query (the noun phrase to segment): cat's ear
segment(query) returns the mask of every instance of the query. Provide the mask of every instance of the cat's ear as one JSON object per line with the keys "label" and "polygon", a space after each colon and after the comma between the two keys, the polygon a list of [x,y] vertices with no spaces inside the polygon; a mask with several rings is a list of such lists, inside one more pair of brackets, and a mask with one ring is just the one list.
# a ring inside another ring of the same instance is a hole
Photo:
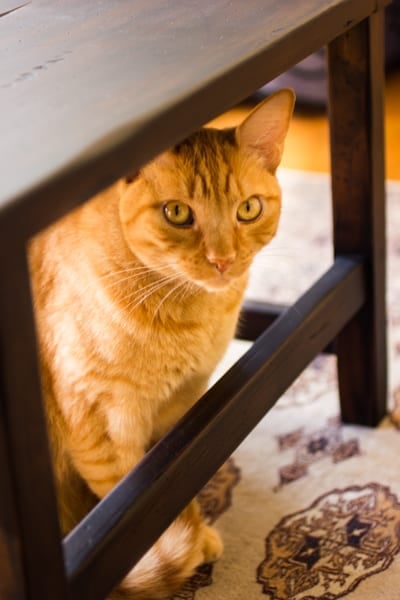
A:
{"label": "cat's ear", "polygon": [[237,129],[237,138],[240,146],[252,150],[256,150],[264,161],[267,169],[273,173],[275,172],[281,160],[283,151],[284,143],[292,115],[295,101],[295,95],[292,89],[283,89],[273,94],[257,106]]}
{"label": "cat's ear", "polygon": [[136,170],[127,174],[125,177],[125,181],[128,185],[129,184],[135,181],[138,177],[140,172],[138,171],[140,170]]}
{"label": "cat's ear", "polygon": [[131,184],[137,180],[140,174],[139,170],[130,172],[126,175],[117,181],[117,189],[121,197],[124,194]]}

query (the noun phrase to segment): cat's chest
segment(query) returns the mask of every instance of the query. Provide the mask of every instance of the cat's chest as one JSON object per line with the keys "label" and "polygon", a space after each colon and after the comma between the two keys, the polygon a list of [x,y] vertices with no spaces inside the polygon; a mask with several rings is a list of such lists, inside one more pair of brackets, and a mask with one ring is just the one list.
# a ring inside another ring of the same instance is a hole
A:
{"label": "cat's chest", "polygon": [[[204,381],[209,377],[222,357],[235,331],[242,296],[240,292],[219,293],[211,296],[195,296],[184,303],[164,303],[161,309],[154,312],[144,305],[136,306],[135,309],[121,310],[112,297],[102,291],[92,296],[94,303],[82,302],[82,314],[79,319],[85,323],[85,335],[88,335],[95,350],[91,356],[96,364],[103,364],[115,374],[117,378],[129,382],[136,397],[151,398],[157,391],[157,398],[166,400],[177,390],[198,378]],[[71,347],[78,347],[75,342]],[[96,311],[97,318],[93,318]]]}
{"label": "cat's chest", "polygon": [[179,314],[165,310],[162,314],[154,316],[150,319],[138,314],[130,318],[129,327],[121,323],[124,328],[118,340],[118,353],[124,357],[125,368],[131,372],[133,377],[141,376],[156,379],[160,377],[170,381],[185,378],[191,375],[201,374],[208,376],[221,358],[234,334],[239,310],[240,302],[228,300],[222,296],[212,302],[202,303],[190,307]]}
{"label": "cat's chest", "polygon": [[213,368],[219,359],[233,335],[236,326],[238,307],[227,311],[222,303],[222,306],[209,306],[197,309],[197,314],[186,319],[155,319],[150,326],[139,323],[134,334],[132,341],[140,350],[143,355],[154,359],[153,365],[180,365],[183,370],[208,371]]}

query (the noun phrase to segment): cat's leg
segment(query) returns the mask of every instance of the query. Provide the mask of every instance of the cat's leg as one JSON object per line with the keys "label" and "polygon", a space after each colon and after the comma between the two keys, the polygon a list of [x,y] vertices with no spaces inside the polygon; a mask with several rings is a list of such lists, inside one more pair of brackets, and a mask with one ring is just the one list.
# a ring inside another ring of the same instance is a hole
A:
{"label": "cat's leg", "polygon": [[81,406],[79,417],[74,411],[74,423],[70,422],[66,439],[66,443],[69,455],[74,467],[90,489],[98,498],[102,498],[110,492],[113,488],[142,458],[147,448],[151,425],[151,416],[145,412],[137,410],[134,403],[134,392],[130,385],[116,385],[114,381],[110,392],[97,395],[95,400],[85,405],[79,399],[75,399],[76,404]]}
{"label": "cat's leg", "polygon": [[[172,400],[168,403],[159,408],[153,429],[153,444],[157,441],[170,430],[186,411],[192,407],[195,403],[205,392],[208,386],[209,374],[198,374],[184,382],[176,392]],[[219,534],[214,528],[202,522],[202,544],[203,562],[213,562],[222,555],[223,544]],[[200,510],[197,504],[197,500],[192,500],[194,514],[199,515],[199,523],[202,519]]]}
{"label": "cat's leg", "polygon": [[133,441],[126,445],[116,438],[110,438],[104,431],[102,434],[92,431],[89,435],[83,436],[75,433],[71,434],[70,455],[75,468],[93,493],[100,499],[107,495],[115,486],[140,460],[144,454],[144,446]]}
{"label": "cat's leg", "polygon": [[158,408],[157,414],[153,424],[152,435],[152,444],[156,442],[168,432],[178,421],[202,396],[206,392],[210,375],[208,373],[193,375],[184,381],[174,393],[169,402],[165,403]]}
{"label": "cat's leg", "polygon": [[62,533],[65,535],[71,531],[86,515],[91,510],[95,507],[99,500],[89,488],[73,466],[69,465],[64,471],[61,477],[57,477],[57,491],[59,518]]}
{"label": "cat's leg", "polygon": [[[185,581],[193,575],[198,567],[202,564],[216,561],[221,555],[223,550],[223,543],[217,531],[205,523],[201,515],[197,501],[193,500],[178,516],[156,542],[128,574],[110,599],[115,600],[124,598],[128,600],[163,599],[167,598],[179,590]],[[80,487],[82,495],[81,500],[89,508],[88,502],[91,498],[90,490]],[[66,515],[69,519],[68,530],[77,522],[71,522],[71,502],[67,501]],[[99,481],[91,479],[92,488],[99,485]],[[86,456],[83,470],[85,471],[89,459]],[[113,480],[107,475],[108,485],[112,484]],[[103,480],[101,484],[101,492],[105,484]],[[103,464],[101,472],[105,472]]]}
{"label": "cat's leg", "polygon": [[[133,394],[131,389],[124,396],[120,394],[118,398],[108,396],[91,405],[90,411],[81,411],[81,418],[70,428],[67,445],[74,466],[91,490],[99,499],[107,494],[122,477],[126,475],[144,455],[151,425],[150,417],[146,419],[146,413],[135,414],[132,409]],[[204,563],[217,560],[222,553],[223,545],[218,533],[203,521],[196,499],[186,507],[126,577],[121,585],[120,596],[132,599],[165,598],[179,589],[185,580],[194,574],[197,567]]]}

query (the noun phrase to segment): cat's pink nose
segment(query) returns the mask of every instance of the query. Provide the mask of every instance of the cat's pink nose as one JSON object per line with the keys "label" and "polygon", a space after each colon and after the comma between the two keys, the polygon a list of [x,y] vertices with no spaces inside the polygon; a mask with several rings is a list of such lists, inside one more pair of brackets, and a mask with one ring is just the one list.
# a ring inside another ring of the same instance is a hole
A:
{"label": "cat's pink nose", "polygon": [[222,274],[227,271],[227,270],[233,263],[235,259],[235,255],[229,255],[231,256],[222,257],[208,256],[207,258],[210,264],[214,265],[217,270]]}

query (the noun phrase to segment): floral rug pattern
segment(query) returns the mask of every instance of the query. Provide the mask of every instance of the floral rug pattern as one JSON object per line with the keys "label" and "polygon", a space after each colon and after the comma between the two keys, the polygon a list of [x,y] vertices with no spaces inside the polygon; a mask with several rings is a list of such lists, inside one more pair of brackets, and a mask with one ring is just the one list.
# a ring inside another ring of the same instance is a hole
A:
{"label": "floral rug pattern", "polygon": [[[225,545],[224,555],[216,564],[203,566],[174,600],[334,600],[345,597],[354,600],[395,600],[400,597],[400,238],[400,183],[389,182],[387,187],[388,311],[389,398],[387,418],[375,429],[340,424],[335,356],[321,355],[315,359],[212,479],[199,496],[204,514],[221,532]],[[249,287],[249,297],[289,305],[330,266],[332,259],[329,189],[329,178],[324,175],[282,171],[283,213],[278,236],[257,261]],[[220,375],[249,347],[247,343],[235,341],[219,370]]]}
{"label": "floral rug pattern", "polygon": [[263,584],[263,591],[274,600],[297,600],[305,596],[310,600],[324,598],[333,600],[349,593],[365,578],[387,568],[391,563],[400,546],[399,530],[400,516],[400,504],[388,488],[373,483],[366,486],[331,491],[317,499],[311,506],[304,510],[284,518],[267,537],[266,559],[261,563],[258,572],[258,581]]}

